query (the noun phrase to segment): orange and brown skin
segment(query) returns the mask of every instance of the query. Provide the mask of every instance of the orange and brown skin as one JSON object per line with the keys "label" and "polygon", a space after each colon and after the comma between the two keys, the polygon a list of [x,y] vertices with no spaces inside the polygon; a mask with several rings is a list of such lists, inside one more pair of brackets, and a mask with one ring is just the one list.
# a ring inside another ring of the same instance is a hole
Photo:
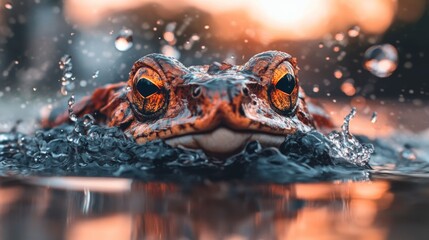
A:
{"label": "orange and brown skin", "polygon": [[[286,53],[277,51],[268,51],[256,55],[242,66],[235,66],[224,63],[215,63],[211,65],[185,67],[178,60],[159,54],[153,54],[147,55],[135,62],[131,70],[128,82],[109,85],[95,90],[93,94],[74,106],[75,113],[79,116],[89,113],[94,115],[98,122],[111,126],[118,126],[126,133],[132,136],[139,144],[156,139],[168,139],[184,135],[210,132],[219,127],[224,127],[237,131],[251,131],[276,135],[286,135],[299,131],[308,131],[315,128],[332,127],[332,123],[324,112],[312,113],[308,110],[315,107],[305,96],[304,92],[299,86],[298,69],[296,59]],[[277,82],[287,73],[292,74],[295,78],[296,83],[289,95],[275,86]],[[67,113],[42,119],[42,127],[51,127],[68,121]],[[141,94],[137,85],[142,78],[156,86],[157,91],[147,96]]]}

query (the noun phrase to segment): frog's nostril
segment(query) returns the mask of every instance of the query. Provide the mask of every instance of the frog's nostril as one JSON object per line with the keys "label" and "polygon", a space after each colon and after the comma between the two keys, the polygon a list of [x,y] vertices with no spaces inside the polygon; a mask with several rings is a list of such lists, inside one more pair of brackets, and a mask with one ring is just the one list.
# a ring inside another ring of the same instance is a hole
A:
{"label": "frog's nostril", "polygon": [[197,86],[193,88],[192,91],[192,97],[195,98],[199,98],[197,97],[201,96],[202,92],[202,90],[200,86]]}
{"label": "frog's nostril", "polygon": [[249,96],[249,89],[247,87],[243,87],[242,86],[241,91],[244,97],[245,96]]}
{"label": "frog's nostril", "polygon": [[246,116],[245,111],[244,113],[244,109],[242,105],[241,104],[239,108],[238,111],[239,109],[239,114],[242,116]]}

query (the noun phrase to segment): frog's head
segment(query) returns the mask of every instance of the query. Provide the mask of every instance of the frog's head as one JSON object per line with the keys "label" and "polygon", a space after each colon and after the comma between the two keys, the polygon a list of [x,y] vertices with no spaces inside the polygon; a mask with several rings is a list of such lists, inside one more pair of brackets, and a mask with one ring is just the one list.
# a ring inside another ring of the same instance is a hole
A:
{"label": "frog's head", "polygon": [[125,100],[116,108],[109,124],[113,126],[120,126],[139,143],[161,138],[171,145],[202,149],[209,154],[222,155],[232,154],[240,150],[248,141],[256,140],[265,146],[277,146],[281,144],[286,136],[297,131],[308,131],[314,127],[313,120],[306,108],[303,91],[299,87],[296,60],[286,53],[275,51],[269,51],[255,55],[245,64],[241,66],[234,66],[226,63],[201,66],[194,66],[187,68],[175,59],[159,54],[151,54],[142,58],[135,63],[130,74]]}

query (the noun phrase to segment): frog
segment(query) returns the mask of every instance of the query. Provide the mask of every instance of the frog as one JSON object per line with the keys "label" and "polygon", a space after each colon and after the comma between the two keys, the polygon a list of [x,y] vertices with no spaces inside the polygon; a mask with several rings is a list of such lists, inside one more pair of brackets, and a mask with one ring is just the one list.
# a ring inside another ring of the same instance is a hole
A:
{"label": "frog", "polygon": [[[119,128],[128,136],[140,144],[159,139],[174,147],[181,147],[191,149],[200,149],[209,155],[228,156],[241,151],[248,142],[255,141],[266,147],[278,147],[285,141],[286,137],[299,131],[306,132],[332,128],[333,124],[328,114],[315,100],[308,98],[300,85],[298,60],[285,52],[273,50],[256,54],[241,66],[225,62],[217,62],[207,65],[198,65],[186,67],[177,59],[157,53],[148,54],[139,59],[133,64],[127,81],[110,84],[98,88],[90,95],[77,102],[71,109],[78,118],[90,113],[97,123]],[[70,121],[68,111],[50,111],[42,113],[41,127],[50,128]]]}

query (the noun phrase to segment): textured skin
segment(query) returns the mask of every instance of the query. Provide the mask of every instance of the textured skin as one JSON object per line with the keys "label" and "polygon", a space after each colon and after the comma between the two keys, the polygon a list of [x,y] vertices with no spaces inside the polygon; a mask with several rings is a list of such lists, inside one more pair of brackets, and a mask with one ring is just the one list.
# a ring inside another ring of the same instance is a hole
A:
{"label": "textured skin", "polygon": [[[89,113],[94,115],[97,121],[112,126],[120,127],[123,131],[132,136],[140,143],[160,138],[165,139],[191,134],[204,133],[212,131],[217,128],[223,127],[237,131],[250,131],[275,135],[285,135],[293,133],[298,130],[306,132],[314,128],[332,127],[332,123],[322,110],[313,115],[309,110],[316,107],[309,106],[303,91],[299,86],[298,71],[296,60],[286,53],[275,51],[269,51],[255,55],[245,64],[241,66],[235,66],[224,63],[215,63],[211,65],[185,67],[178,60],[159,54],[153,54],[147,55],[135,62],[131,70],[128,82],[109,85],[98,89],[91,96],[84,99],[73,107],[75,112],[79,117]],[[154,84],[164,90],[163,94],[151,96],[151,100],[146,102],[136,89],[136,79],[142,74],[150,78]],[[296,78],[297,85],[289,95],[272,88],[284,71],[292,71]],[[56,115],[52,114],[48,117],[43,118],[41,122],[43,127],[51,127],[68,121],[68,113]],[[142,109],[150,110],[159,109],[156,114],[149,116],[142,114]],[[284,106],[287,112],[281,112],[273,105]],[[193,96],[196,88],[199,88],[198,96]]]}

